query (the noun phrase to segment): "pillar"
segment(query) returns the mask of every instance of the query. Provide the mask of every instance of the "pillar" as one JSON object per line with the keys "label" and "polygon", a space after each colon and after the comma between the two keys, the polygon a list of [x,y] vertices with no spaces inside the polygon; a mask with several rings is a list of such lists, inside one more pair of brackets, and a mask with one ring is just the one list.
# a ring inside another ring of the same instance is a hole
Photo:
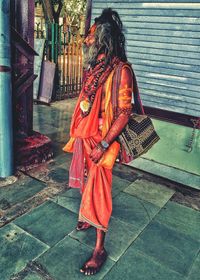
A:
{"label": "pillar", "polygon": [[10,0],[0,0],[0,177],[5,177],[9,176],[13,174],[13,139],[12,116],[12,97],[11,74],[11,63],[10,54],[11,56],[10,47]]}

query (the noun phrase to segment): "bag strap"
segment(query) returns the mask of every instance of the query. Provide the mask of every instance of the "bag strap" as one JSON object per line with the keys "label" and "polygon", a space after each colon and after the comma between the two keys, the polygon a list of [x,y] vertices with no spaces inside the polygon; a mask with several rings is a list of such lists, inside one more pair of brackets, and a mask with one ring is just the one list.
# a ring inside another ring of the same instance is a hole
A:
{"label": "bag strap", "polygon": [[112,86],[112,102],[113,112],[114,120],[115,120],[117,116],[118,100],[118,96],[120,84],[122,68],[124,64],[124,63],[120,61],[118,65],[117,65],[113,75]]}
{"label": "bag strap", "polygon": [[132,68],[130,64],[129,63],[120,61],[118,65],[116,67],[115,71],[113,75],[112,88],[112,102],[114,119],[116,119],[117,115],[118,99],[118,95],[120,86],[122,69],[125,65],[128,65],[130,70],[131,70],[133,78],[133,89],[134,107],[136,113],[140,114],[144,114],[144,111],[142,103],[140,97],[139,90],[137,82],[136,77]]}

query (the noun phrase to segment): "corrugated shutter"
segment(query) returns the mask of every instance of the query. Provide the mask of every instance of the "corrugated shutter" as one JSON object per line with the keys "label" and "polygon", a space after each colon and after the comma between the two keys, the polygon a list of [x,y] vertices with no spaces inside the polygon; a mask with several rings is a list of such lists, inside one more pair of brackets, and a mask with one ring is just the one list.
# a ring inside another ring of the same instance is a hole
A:
{"label": "corrugated shutter", "polygon": [[124,25],[127,42],[127,53],[129,61],[133,64],[133,67],[138,79],[142,99],[145,106],[162,109],[174,112],[182,113],[194,116],[200,116],[200,19],[200,0],[193,0],[189,1],[179,0],[170,0],[166,1],[162,0],[149,0],[145,1],[139,0],[126,0],[122,1],[118,0],[109,1],[99,0],[93,0],[92,9],[92,19],[100,15],[103,8],[110,7],[117,11],[121,17]]}

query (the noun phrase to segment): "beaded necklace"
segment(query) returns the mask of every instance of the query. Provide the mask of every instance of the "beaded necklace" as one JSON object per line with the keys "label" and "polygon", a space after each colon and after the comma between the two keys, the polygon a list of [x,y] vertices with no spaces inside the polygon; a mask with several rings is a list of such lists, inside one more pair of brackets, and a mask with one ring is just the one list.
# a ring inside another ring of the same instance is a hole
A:
{"label": "beaded necklace", "polygon": [[105,66],[105,58],[98,60],[95,64],[93,68],[91,67],[87,70],[83,84],[83,92],[82,99],[80,103],[80,106],[82,117],[86,117],[90,112],[92,105],[94,101],[96,92],[99,87],[105,82],[111,72],[114,68],[119,62],[119,58],[115,57],[109,65]]}

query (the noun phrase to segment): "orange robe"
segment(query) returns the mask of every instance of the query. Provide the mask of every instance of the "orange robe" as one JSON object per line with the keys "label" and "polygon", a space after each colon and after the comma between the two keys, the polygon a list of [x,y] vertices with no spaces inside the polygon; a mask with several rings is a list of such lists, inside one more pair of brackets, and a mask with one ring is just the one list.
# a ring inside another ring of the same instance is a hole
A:
{"label": "orange robe", "polygon": [[[73,152],[74,143],[77,138],[82,139],[85,162],[87,170],[87,180],[85,183],[82,194],[82,199],[80,207],[79,216],[79,221],[86,221],[95,227],[105,231],[107,231],[112,209],[112,169],[120,149],[120,144],[116,141],[113,142],[106,151],[100,161],[96,164],[90,160],[89,156],[92,150],[107,134],[112,124],[113,118],[113,114],[111,98],[113,73],[115,72],[112,70],[105,84],[104,90],[106,95],[102,97],[103,85],[98,89],[95,95],[95,99],[90,112],[88,116],[84,117],[81,116],[80,101],[81,103],[82,93],[81,93],[76,105],[72,120],[70,131],[70,139],[63,149],[66,152]],[[128,88],[125,84],[123,87],[120,87],[118,102],[121,109],[126,109],[131,107],[132,88]],[[98,118],[101,112],[102,123],[101,125]],[[104,107],[102,113],[102,106]]]}

